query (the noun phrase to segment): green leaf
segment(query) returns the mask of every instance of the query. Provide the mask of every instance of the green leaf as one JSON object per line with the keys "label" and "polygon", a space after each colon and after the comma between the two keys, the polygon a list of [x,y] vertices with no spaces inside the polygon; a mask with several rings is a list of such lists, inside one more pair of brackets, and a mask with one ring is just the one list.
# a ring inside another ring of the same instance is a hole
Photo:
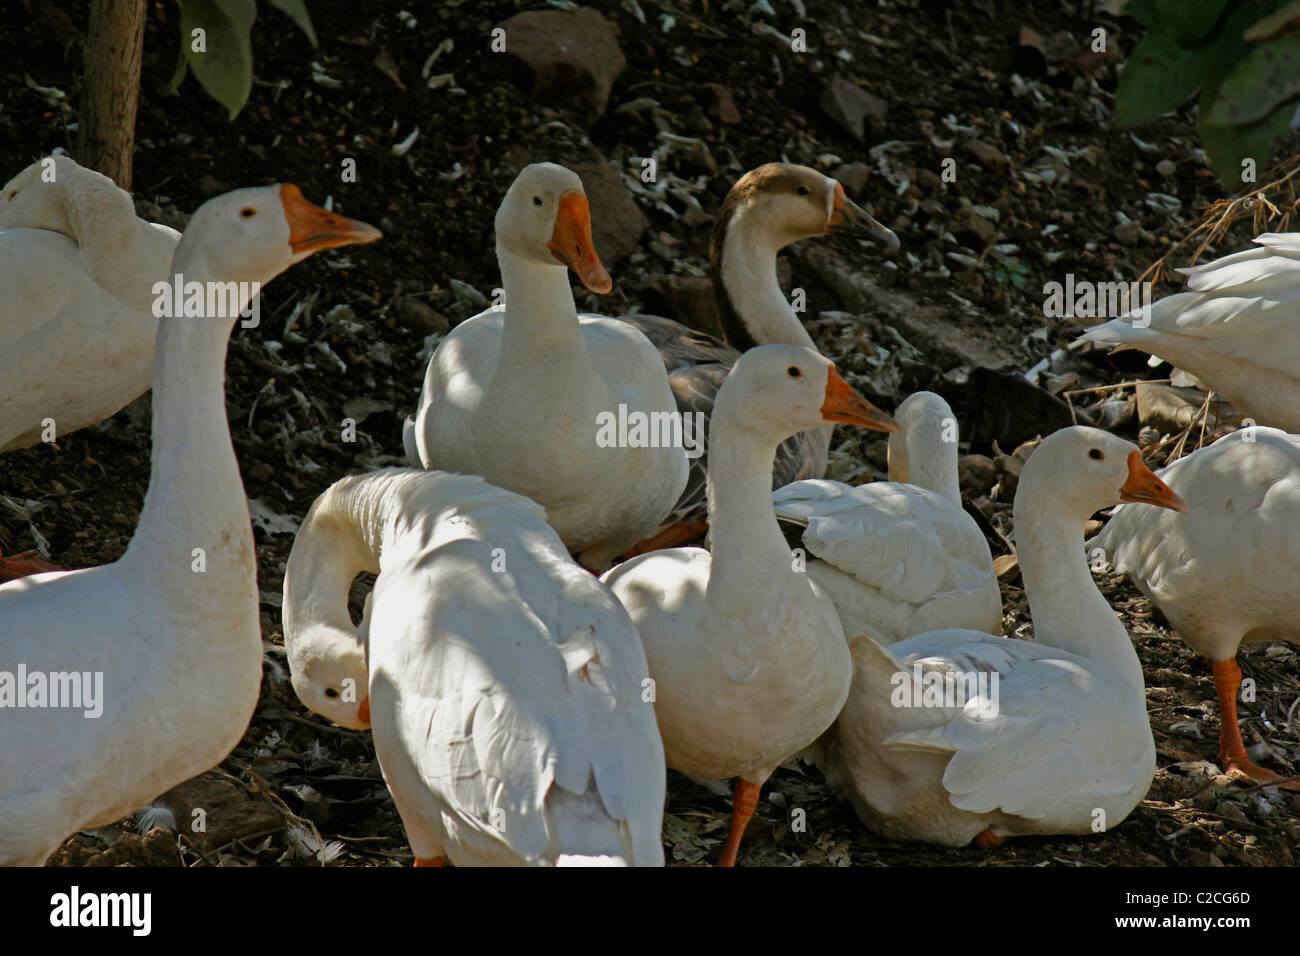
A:
{"label": "green leaf", "polygon": [[1114,123],[1121,126],[1134,125],[1150,121],[1175,108],[1195,92],[1201,81],[1201,72],[1197,67],[1197,55],[1174,42],[1172,36],[1160,30],[1151,30],[1138,44],[1125,62],[1116,95]]}
{"label": "green leaf", "polygon": [[269,0],[270,4],[288,15],[307,36],[313,47],[318,46],[317,38],[306,7],[304,0]]}
{"label": "green leaf", "polygon": [[[172,81],[175,85],[184,79],[186,66],[190,69],[207,92],[227,109],[232,120],[246,103],[252,87],[251,27],[256,17],[256,0],[176,0],[181,9],[181,62]],[[193,33],[194,29],[203,29],[205,36],[205,52],[193,50]]]}
{"label": "green leaf", "polygon": [[1248,125],[1215,125],[1206,121],[1209,111],[1202,107],[1198,129],[1204,148],[1226,191],[1235,192],[1241,188],[1242,161],[1248,158],[1254,159],[1257,170],[1261,172],[1270,165],[1273,147],[1278,138],[1288,129],[1295,108],[1289,104],[1283,104],[1262,120]]}
{"label": "green leaf", "polygon": [[1217,22],[1229,0],[1129,0],[1124,12],[1150,28],[1168,33],[1174,41],[1184,44],[1193,44],[1205,37]]}
{"label": "green leaf", "polygon": [[1289,33],[1255,46],[1236,65],[1219,87],[1207,118],[1208,124],[1224,126],[1252,123],[1264,118],[1281,104],[1300,93],[1300,34]]}

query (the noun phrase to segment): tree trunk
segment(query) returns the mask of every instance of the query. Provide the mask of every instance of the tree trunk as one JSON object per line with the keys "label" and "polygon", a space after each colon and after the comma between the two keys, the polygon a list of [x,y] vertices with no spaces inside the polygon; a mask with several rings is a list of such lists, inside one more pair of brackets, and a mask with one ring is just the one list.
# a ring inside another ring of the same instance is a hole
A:
{"label": "tree trunk", "polygon": [[137,111],[147,0],[92,0],[85,58],[85,78],[80,115],[78,157],[79,162],[108,176],[124,189],[131,190],[135,124]]}

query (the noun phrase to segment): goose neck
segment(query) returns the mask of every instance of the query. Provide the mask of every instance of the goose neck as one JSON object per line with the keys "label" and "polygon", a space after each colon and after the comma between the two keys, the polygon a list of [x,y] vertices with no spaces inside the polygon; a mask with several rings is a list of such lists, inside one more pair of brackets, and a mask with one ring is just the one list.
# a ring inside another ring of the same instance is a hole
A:
{"label": "goose neck", "polygon": [[770,235],[760,217],[750,210],[743,208],[737,211],[728,225],[719,249],[718,282],[715,286],[721,316],[728,340],[738,350],[743,351],[756,345],[785,344],[815,348],[813,340],[784,296],[777,278],[776,259],[782,244]]}
{"label": "goose neck", "polygon": [[1128,632],[1097,587],[1086,562],[1082,536],[1087,516],[1070,515],[1051,494],[1051,488],[1037,488],[1031,475],[1022,478],[1014,506],[1015,537],[1023,580],[1028,598],[1036,641],[1104,664],[1140,691],[1144,686],[1141,666]]}
{"label": "goose neck", "polygon": [[752,602],[757,594],[770,593],[791,578],[791,555],[775,517],[771,497],[771,473],[779,439],[760,434],[736,422],[722,405],[716,407],[710,426],[709,465],[707,483],[712,564],[707,596],[708,601]]}

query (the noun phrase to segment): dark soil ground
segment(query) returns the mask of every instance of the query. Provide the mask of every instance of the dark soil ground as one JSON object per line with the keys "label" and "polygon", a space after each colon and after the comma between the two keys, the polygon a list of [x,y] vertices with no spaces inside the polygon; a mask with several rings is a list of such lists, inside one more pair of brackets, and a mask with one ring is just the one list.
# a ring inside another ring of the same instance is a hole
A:
{"label": "dark soil ground", "polygon": [[[857,198],[900,235],[903,255],[892,261],[858,240],[807,241],[785,259],[789,282],[806,289],[812,334],[856,386],[888,408],[914,389],[929,388],[949,397],[976,452],[1010,451],[1025,436],[976,427],[977,406],[1007,398],[968,384],[975,365],[1021,373],[1073,339],[1079,327],[1043,316],[1043,284],[1069,272],[1098,281],[1135,278],[1167,248],[1175,227],[1224,194],[1205,163],[1187,110],[1130,133],[1110,128],[1117,60],[1136,42],[1137,25],[1067,1],[772,3],[774,14],[745,3],[641,2],[591,2],[617,24],[628,63],[603,118],[585,134],[570,114],[539,103],[488,69],[487,31],[529,3],[308,2],[321,44],[315,51],[285,17],[263,3],[254,38],[256,83],[248,106],[234,122],[190,80],[169,92],[179,33],[173,4],[151,4],[133,186],[146,214],[177,224],[208,197],[234,187],[292,180],[311,198],[384,228],[382,244],[318,256],[278,279],[265,295],[261,327],[234,333],[228,361],[230,421],[248,495],[264,516],[256,530],[267,656],[262,701],[241,745],[220,767],[162,797],[183,826],[196,805],[208,810],[207,833],[140,832],[137,820],[72,837],[52,861],[59,864],[396,865],[412,861],[367,734],[332,728],[300,706],[286,678],[278,598],[293,524],[329,483],[350,472],[401,461],[400,422],[417,400],[430,334],[479,310],[458,280],[486,293],[498,283],[490,227],[498,201],[521,164],[543,160],[580,164],[600,153],[630,178],[670,130],[704,144],[669,150],[662,169],[680,177],[710,217],[742,171],[780,158],[828,170],[859,161],[871,170]],[[772,778],[742,847],[741,865],[1291,865],[1300,830],[1300,796],[1255,789],[1215,774],[1218,717],[1208,663],[1192,654],[1130,584],[1104,575],[1099,581],[1137,639],[1160,763],[1149,797],[1114,831],[1092,837],[1012,840],[996,851],[900,846],[869,835],[813,768],[792,764]],[[108,563],[123,554],[138,516],[150,469],[147,399],[100,425],[0,459],[0,545],[6,553],[39,547],[64,568]],[[79,96],[86,1],[0,0],[0,179],[76,138],[67,128]],[[579,295],[579,306],[612,314],[638,309],[648,276],[707,274],[708,218],[687,225],[683,201],[670,199],[672,213],[638,196],[650,227],[631,256],[606,263],[617,282],[612,296]],[[1255,646],[1240,659],[1261,690],[1256,706],[1242,715],[1246,743],[1268,742],[1267,762],[1284,773],[1300,767],[1300,665],[1292,646]],[[672,773],[664,833],[669,862],[702,864],[716,856],[729,822],[730,798]],[[888,106],[860,143],[817,107],[825,80],[838,69]],[[1015,47],[1021,25],[1086,46],[1096,25],[1107,29],[1109,55],[1075,60],[1052,51],[1046,76]],[[1129,355],[1066,364],[1073,388],[1169,374]],[[841,432],[832,477],[863,481],[883,472],[883,441]],[[1010,532],[1006,493],[967,488],[996,529]],[[728,86],[743,120],[734,126],[710,116],[709,82]],[[1029,618],[1022,591],[1005,585],[1006,633],[1026,636]],[[850,307],[837,275],[869,278],[879,295]],[[420,69],[445,38],[455,43],[431,71],[455,80],[430,90]],[[810,53],[794,54],[761,27],[786,35],[803,25]],[[1251,235],[1243,227],[1207,255],[1238,249]],[[362,422],[355,445],[339,440],[344,416]],[[357,158],[359,182],[339,182],[342,158]],[[405,156],[391,150],[418,126],[421,133]],[[650,98],[654,109],[616,112],[619,105]],[[793,809],[806,809],[806,831],[791,831]],[[946,158],[955,159],[956,181],[940,179]],[[972,208],[997,235],[969,223]],[[994,554],[1008,550],[992,531]]]}

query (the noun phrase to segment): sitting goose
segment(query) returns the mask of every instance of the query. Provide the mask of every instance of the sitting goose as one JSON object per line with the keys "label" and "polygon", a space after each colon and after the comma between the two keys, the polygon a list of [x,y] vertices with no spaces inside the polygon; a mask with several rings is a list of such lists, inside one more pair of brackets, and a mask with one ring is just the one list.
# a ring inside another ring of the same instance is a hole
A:
{"label": "sitting goose", "polygon": [[150,388],[158,317],[153,314],[154,282],[170,280],[170,267],[180,234],[169,227],[137,218],[130,194],[102,175],[60,155],[30,165],[0,190],[0,400],[0,453],[41,441],[48,419],[59,437],[109,417]]}
{"label": "sitting goose", "polygon": [[850,639],[854,675],[847,701],[829,737],[829,777],[839,780],[866,827],[887,838],[957,846],[997,846],[1006,836],[1088,832],[1115,827],[1146,794],[1155,771],[1155,748],[1147,714],[1142,668],[1129,635],[1093,581],[1083,549],[1083,528],[1092,513],[1121,501],[1142,502],[1185,512],[1185,503],[1145,466],[1135,445],[1098,429],[1076,425],[1053,433],[1040,444],[1024,467],[1014,500],[1015,536],[1034,629],[1034,641],[1011,639],[973,630],[949,629],[914,635],[891,645],[869,632]]}
{"label": "sitting goose", "polygon": [[405,424],[404,442],[409,462],[419,467],[480,475],[498,486],[530,497],[546,509],[548,520],[583,565],[597,572],[660,525],[687,482],[687,459],[681,445],[600,441],[600,423],[609,416],[643,416],[646,422],[671,416],[676,409],[660,354],[641,332],[630,324],[601,316],[577,315],[566,266],[593,292],[605,293],[613,286],[592,245],[588,202],[578,175],[561,166],[547,163],[527,166],[510,187],[496,215],[496,246],[506,301],[460,323],[439,344],[428,364],[418,413]]}
{"label": "sitting goose", "polygon": [[874,633],[889,643],[929,630],[964,628],[1001,634],[1001,595],[987,540],[973,518],[962,507],[958,482],[957,422],[948,403],[932,392],[916,392],[900,404],[894,415],[902,430],[888,436],[889,480],[854,486],[827,480],[803,480],[783,487],[772,494],[778,519],[802,527],[802,543],[814,557],[807,562],[807,573],[832,599],[847,634]]}

